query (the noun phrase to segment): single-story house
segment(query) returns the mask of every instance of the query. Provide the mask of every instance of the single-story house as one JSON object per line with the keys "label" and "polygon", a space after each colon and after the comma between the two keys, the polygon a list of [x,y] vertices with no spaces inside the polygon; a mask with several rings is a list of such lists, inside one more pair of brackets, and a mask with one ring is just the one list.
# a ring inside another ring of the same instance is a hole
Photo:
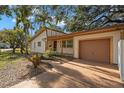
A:
{"label": "single-story house", "polygon": [[6,43],[3,43],[1,40],[0,42],[0,49],[6,49],[10,48],[10,45]]}
{"label": "single-story house", "polygon": [[43,30],[39,31],[31,40],[31,51],[34,52],[43,53],[48,49],[50,48],[58,54],[63,55],[69,55],[74,57],[75,58],[83,59],[84,60],[88,60],[94,62],[99,62],[113,64],[118,64],[119,66],[120,73],[122,81],[123,79],[124,81],[124,24],[117,24],[119,25],[108,26],[110,27],[99,28],[87,31],[79,31],[68,34],[67,34],[63,32],[51,29]]}

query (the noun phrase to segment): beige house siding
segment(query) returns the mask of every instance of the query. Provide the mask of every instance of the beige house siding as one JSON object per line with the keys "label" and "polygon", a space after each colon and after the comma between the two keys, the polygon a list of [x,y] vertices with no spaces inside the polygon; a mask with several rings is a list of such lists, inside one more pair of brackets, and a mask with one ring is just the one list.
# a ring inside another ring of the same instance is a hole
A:
{"label": "beige house siding", "polygon": [[48,29],[47,32],[48,32],[48,36],[53,36],[64,35],[64,33],[59,32],[51,30]]}
{"label": "beige house siding", "polygon": [[[45,44],[46,32],[44,32],[38,36],[33,40],[32,39],[31,46],[31,52],[44,53],[45,51]],[[40,42],[41,42],[41,46],[39,47],[37,43]]]}
{"label": "beige house siding", "polygon": [[[44,53],[45,51],[46,45],[45,47],[46,35],[46,31],[43,32],[31,41],[31,52]],[[60,32],[49,30],[47,30],[48,37],[49,36],[55,36],[62,35],[65,34]],[[38,42],[41,42],[41,46],[38,46]],[[35,43],[35,47],[34,45]]]}
{"label": "beige house siding", "polygon": [[78,36],[74,37],[74,42],[73,40],[74,44],[73,43],[74,47],[74,56],[75,58],[79,58],[79,41],[82,40],[86,40],[90,39],[88,40],[92,39],[96,39],[99,38],[97,39],[101,38],[112,37],[113,38],[112,43],[113,49],[112,47],[113,51],[112,49],[113,53],[111,54],[113,54],[112,59],[113,57],[112,62],[113,63],[117,64],[118,62],[118,42],[120,39],[120,35],[119,31],[115,31],[117,32],[111,32],[103,33],[99,33],[88,35]]}
{"label": "beige house siding", "polygon": [[63,53],[68,54],[69,54],[73,55],[73,48],[63,48]]}

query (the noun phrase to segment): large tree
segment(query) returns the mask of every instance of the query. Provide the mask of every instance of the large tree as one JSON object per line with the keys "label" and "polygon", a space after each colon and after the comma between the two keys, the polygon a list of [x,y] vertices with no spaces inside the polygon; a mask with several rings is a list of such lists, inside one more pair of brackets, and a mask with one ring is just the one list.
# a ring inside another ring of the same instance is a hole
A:
{"label": "large tree", "polygon": [[97,6],[72,6],[73,8],[72,13],[73,11],[73,16],[66,21],[67,25],[66,25],[68,30],[71,31],[78,31],[91,29],[99,27],[109,26],[115,24],[120,23],[124,23],[124,6],[112,5],[107,6],[109,5],[107,5],[101,6],[95,5]]}
{"label": "large tree", "polygon": [[12,9],[15,15],[14,15],[16,18],[16,28],[20,28],[23,29],[23,30],[25,34],[24,38],[25,40],[23,43],[25,44],[26,54],[28,54],[28,37],[27,39],[29,32],[29,31],[32,27],[32,25],[30,17],[33,16],[33,6],[27,6],[21,5],[23,6],[13,6],[13,8]]}
{"label": "large tree", "polygon": [[1,15],[5,15],[10,16],[12,15],[12,12],[9,6],[5,5],[0,5],[0,20],[2,20],[2,19]]}
{"label": "large tree", "polygon": [[23,30],[22,29],[18,29],[16,28],[15,30],[17,34],[17,38],[16,36],[17,40],[17,45],[20,49],[20,52],[23,54],[25,50],[25,48],[24,50],[25,46],[24,41],[25,41],[24,37],[25,35]]}
{"label": "large tree", "polygon": [[17,46],[17,32],[14,30],[8,30],[6,29],[0,32],[0,37],[2,42],[9,43],[13,50],[13,53],[15,53],[15,50]]}
{"label": "large tree", "polygon": [[[0,6],[0,15],[4,15],[4,14],[15,17],[16,19],[16,28],[20,29],[21,28],[24,32],[25,34],[24,39],[24,43],[26,48],[26,52],[28,55],[28,41],[27,37],[29,33],[29,32],[33,27],[34,25],[35,30],[44,29],[45,29],[48,27],[56,29],[60,29],[60,28],[67,31],[71,31],[71,32],[87,30],[99,27],[103,27],[113,25],[113,24],[124,23],[124,6],[114,5],[106,5],[102,6],[98,5],[82,5],[78,6],[76,5],[74,6],[70,5],[66,6],[62,5],[48,6],[49,5],[37,6],[25,6],[21,5],[23,6]],[[64,27],[62,28],[57,25],[62,22],[64,23]],[[31,19],[34,18],[34,20]],[[47,36],[47,33],[46,34]]]}
{"label": "large tree", "polygon": [[[24,40],[25,41],[24,37],[25,35],[23,30],[22,29],[18,29],[16,28],[12,30],[5,29],[1,31],[0,32],[0,41],[7,43],[11,44],[10,45],[13,49],[13,53],[15,53],[15,50],[17,47],[20,48],[20,52],[23,54],[25,51],[24,47],[25,48]],[[30,36],[28,36],[28,41],[30,38]]]}
{"label": "large tree", "polygon": [[[106,26],[118,23],[124,23],[124,6],[116,5],[101,5],[103,6],[97,5],[79,5],[81,6],[75,5],[76,6],[72,5],[59,5],[61,6],[57,5],[52,6],[46,5],[42,5],[44,6],[12,6],[10,7],[15,7],[11,9],[14,10],[14,13],[13,13],[16,18],[16,20],[17,26],[21,25],[26,33],[28,33],[30,28],[32,24],[33,23],[38,25],[35,27],[39,28],[37,30],[42,27],[51,27],[56,29],[60,28],[56,25],[59,23],[63,21],[65,24],[64,28],[65,30],[73,32],[76,31],[91,29],[93,28]],[[0,6],[0,14],[1,15],[5,14],[10,15],[12,11],[11,10],[9,6]],[[33,14],[34,16],[36,20],[34,20],[31,24],[31,20],[29,20],[29,16],[30,18]]]}

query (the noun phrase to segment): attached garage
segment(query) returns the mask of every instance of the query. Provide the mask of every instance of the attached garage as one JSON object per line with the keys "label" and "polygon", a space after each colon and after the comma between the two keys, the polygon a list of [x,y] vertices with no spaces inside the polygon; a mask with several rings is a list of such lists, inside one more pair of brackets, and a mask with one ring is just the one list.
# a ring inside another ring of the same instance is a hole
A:
{"label": "attached garage", "polygon": [[110,63],[110,39],[108,38],[104,39],[100,39],[88,40],[80,40],[79,43],[79,58],[81,59],[90,61],[95,62]]}
{"label": "attached garage", "polygon": [[101,33],[95,32],[79,35],[81,36],[75,36],[73,40],[74,44],[73,43],[74,47],[74,57],[77,58],[94,62],[94,61],[97,62],[114,64],[118,64],[118,43],[120,39],[120,35],[119,30],[115,30],[117,31],[108,31]]}

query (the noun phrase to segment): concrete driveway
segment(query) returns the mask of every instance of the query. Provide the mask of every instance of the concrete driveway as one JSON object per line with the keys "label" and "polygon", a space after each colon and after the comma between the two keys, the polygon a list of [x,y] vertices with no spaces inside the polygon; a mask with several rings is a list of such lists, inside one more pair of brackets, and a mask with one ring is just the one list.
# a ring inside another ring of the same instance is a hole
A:
{"label": "concrete driveway", "polygon": [[41,74],[32,78],[29,80],[25,80],[25,81],[18,84],[14,86],[11,87],[14,88],[43,88],[41,87],[50,88],[86,88],[91,87],[89,88],[106,87],[124,87],[123,83],[120,81],[119,76],[119,72],[116,65],[105,64],[103,63],[90,62],[77,59],[76,59],[71,61],[65,60],[67,61],[62,64],[61,64],[58,62],[51,62],[51,63],[54,67],[54,69],[52,70],[48,70],[48,71]]}

